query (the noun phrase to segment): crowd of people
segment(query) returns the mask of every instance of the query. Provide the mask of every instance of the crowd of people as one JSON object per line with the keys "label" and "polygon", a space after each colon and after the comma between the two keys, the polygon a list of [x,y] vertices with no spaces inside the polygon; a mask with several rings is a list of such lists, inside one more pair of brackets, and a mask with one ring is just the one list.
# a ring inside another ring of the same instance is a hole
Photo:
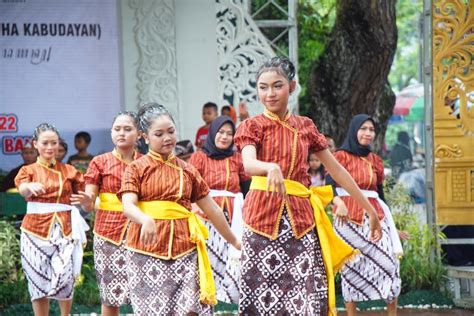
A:
{"label": "crowd of people", "polygon": [[[176,122],[165,106],[155,103],[146,103],[140,106],[138,113],[122,112],[115,117],[111,128],[113,151],[94,157],[86,150],[92,138],[85,132],[77,133],[74,144],[78,154],[70,156],[66,165],[62,162],[68,150],[57,129],[49,123],[40,124],[34,131],[32,145],[23,149],[24,164],[6,178],[27,201],[27,212],[21,225],[21,258],[35,315],[49,315],[49,299],[58,300],[62,315],[68,315],[71,308],[75,278],[79,275],[87,226],[79,211],[95,212],[94,231],[94,261],[103,315],[118,315],[120,305],[131,304],[136,315],[175,315],[212,314],[217,300],[237,304],[241,315],[335,315],[335,274],[341,272],[343,297],[349,315],[355,315],[357,302],[382,299],[387,301],[389,315],[396,315],[397,298],[400,293],[399,256],[403,253],[400,240],[410,236],[397,230],[383,194],[384,170],[381,158],[372,152],[371,145],[377,130],[374,120],[366,114],[356,115],[351,121],[345,141],[337,150],[333,138],[320,132],[310,119],[289,113],[288,100],[296,87],[294,66],[287,58],[274,57],[260,66],[256,80],[259,100],[264,107],[263,113],[250,118],[244,104],[238,104],[239,113],[230,105],[223,106],[219,117],[217,104],[211,102],[204,104],[202,115],[205,125],[198,130],[194,143],[188,140],[178,141]],[[324,210],[327,203],[333,203],[334,228]]]}

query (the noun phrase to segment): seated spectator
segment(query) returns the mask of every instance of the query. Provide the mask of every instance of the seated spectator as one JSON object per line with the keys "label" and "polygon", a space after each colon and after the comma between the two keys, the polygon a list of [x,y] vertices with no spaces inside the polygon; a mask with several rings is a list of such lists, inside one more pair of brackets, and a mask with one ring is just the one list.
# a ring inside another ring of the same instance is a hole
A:
{"label": "seated spectator", "polygon": [[5,178],[3,183],[0,189],[0,192],[5,192],[10,189],[14,189],[15,185],[14,180],[20,169],[24,166],[36,162],[38,155],[38,153],[31,143],[26,143],[22,149],[21,156],[23,160],[23,164],[13,169],[9,172]]}
{"label": "seated spectator", "polygon": [[87,149],[91,141],[91,137],[89,133],[84,131],[81,131],[75,135],[74,143],[77,153],[69,157],[67,163],[72,165],[83,174],[85,173],[91,160],[95,157],[88,153]]}

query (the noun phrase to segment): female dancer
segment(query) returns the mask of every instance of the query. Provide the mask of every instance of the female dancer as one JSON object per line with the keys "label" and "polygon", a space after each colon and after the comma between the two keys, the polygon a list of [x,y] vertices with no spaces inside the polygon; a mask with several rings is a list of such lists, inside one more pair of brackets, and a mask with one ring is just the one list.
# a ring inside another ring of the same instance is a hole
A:
{"label": "female dancer", "polygon": [[[384,299],[388,302],[388,315],[396,315],[397,298],[401,288],[401,280],[399,274],[399,262],[398,258],[402,253],[399,237],[389,210],[384,201],[383,189],[384,171],[382,160],[379,156],[371,152],[370,145],[375,137],[375,125],[373,119],[365,114],[360,114],[353,117],[350,123],[348,133],[342,146],[335,152],[334,156],[351,175],[377,212],[384,233],[382,237],[376,244],[370,240],[369,220],[363,206],[358,203],[341,188],[336,189],[338,194],[344,203],[340,203],[334,207],[337,224],[336,231],[340,237],[353,247],[359,249],[363,255],[353,262],[346,264],[341,273],[343,294],[348,315],[356,315],[356,302],[369,300]],[[330,175],[326,180],[334,186],[338,186]],[[406,233],[400,231],[400,236],[405,239],[409,237]]]}
{"label": "female dancer", "polygon": [[45,122],[36,127],[33,136],[33,144],[39,155],[36,162],[22,167],[14,180],[19,192],[27,201],[27,213],[23,220],[21,228],[21,252],[22,264],[28,283],[28,287],[35,315],[49,315],[49,298],[58,300],[62,316],[69,315],[71,309],[75,277],[79,275],[82,262],[82,246],[86,241],[84,231],[89,228],[80,215],[78,209],[71,206],[71,195],[84,189],[84,182],[82,174],[70,165],[55,162],[55,157],[59,144],[59,131],[52,125]]}
{"label": "female dancer", "polygon": [[86,211],[92,211],[97,196],[100,200],[94,223],[94,263],[102,305],[102,315],[118,315],[120,306],[130,304],[126,264],[126,250],[124,245],[125,233],[129,223],[128,218],[124,216],[122,204],[115,195],[120,189],[122,176],[129,163],[141,156],[134,148],[139,137],[137,114],[132,112],[121,112],[115,117],[111,131],[111,137],[115,147],[113,151],[94,157],[90,163],[85,176],[86,188],[84,194],[73,195],[72,201],[88,205]]}
{"label": "female dancer", "polygon": [[[265,105],[264,113],[245,120],[238,128],[235,140],[237,146],[241,151],[246,172],[254,176],[244,204],[243,215],[245,226],[243,238],[239,312],[243,314],[254,315],[296,314],[303,315],[335,315],[334,274],[355,251],[335,236],[329,221],[325,215],[322,201],[328,198],[327,194],[318,194],[308,188],[310,184],[307,159],[309,150],[315,152],[327,169],[368,211],[371,217],[372,237],[376,240],[380,238],[380,226],[374,209],[363,195],[347,172],[340,166],[327,149],[326,140],[310,119],[288,113],[288,96],[296,87],[294,65],[286,58],[274,57],[260,67],[257,76],[258,99]],[[333,198],[329,192],[329,201]]]}
{"label": "female dancer", "polygon": [[[235,132],[235,126],[233,120],[228,116],[220,116],[211,123],[208,136],[202,150],[197,152],[192,155],[189,162],[197,169],[211,189],[211,195],[223,211],[230,225],[234,214],[240,218],[243,199],[241,192],[241,184],[251,179],[244,171],[240,153],[235,152],[233,140]],[[229,246],[210,223],[204,222],[209,231],[210,237],[207,243],[217,291],[217,298],[221,301],[237,304],[239,296],[238,284],[239,280],[239,273],[229,258],[228,254]]]}
{"label": "female dancer", "polygon": [[166,108],[155,103],[149,103],[142,106],[139,111],[139,124],[144,137],[150,148],[148,154],[131,163],[127,168],[123,176],[121,189],[117,195],[122,198],[125,214],[132,222],[128,231],[126,244],[130,254],[128,261],[128,271],[131,300],[135,315],[193,314],[191,313],[207,314],[212,313],[212,305],[216,303],[215,290],[210,263],[207,254],[205,242],[207,235],[207,229],[190,210],[192,202],[196,202],[227,241],[240,250],[240,243],[231,231],[221,210],[209,195],[209,188],[194,167],[175,157],[173,153],[177,138],[175,123]]}

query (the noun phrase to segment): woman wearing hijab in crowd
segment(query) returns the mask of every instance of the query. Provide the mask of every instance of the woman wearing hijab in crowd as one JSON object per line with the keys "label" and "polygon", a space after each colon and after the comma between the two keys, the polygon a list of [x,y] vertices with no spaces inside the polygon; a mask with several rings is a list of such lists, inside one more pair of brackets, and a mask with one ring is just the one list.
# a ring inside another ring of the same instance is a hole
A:
{"label": "woman wearing hijab in crowd", "polygon": [[111,131],[111,139],[115,146],[113,151],[94,157],[90,163],[85,176],[86,188],[84,194],[73,195],[73,201],[87,206],[86,211],[92,211],[97,197],[100,201],[94,223],[94,264],[102,305],[102,315],[119,315],[119,306],[130,304],[126,264],[127,252],[124,245],[125,233],[129,223],[128,218],[124,216],[122,205],[116,196],[120,188],[122,176],[128,164],[141,156],[137,151],[135,146],[139,136],[137,114],[132,112],[121,112],[114,119]]}
{"label": "woman wearing hijab in crowd", "polygon": [[[211,190],[210,194],[221,208],[230,225],[234,216],[241,218],[241,210],[243,202],[241,191],[241,184],[250,180],[249,176],[245,174],[240,153],[234,151],[233,139],[235,132],[235,126],[233,120],[228,116],[220,116],[211,123],[208,136],[202,150],[193,154],[189,162],[198,170]],[[222,238],[211,224],[206,221],[205,223],[209,231],[209,237],[207,245],[216,283],[217,299],[224,302],[237,304],[239,296],[238,284],[239,280],[239,273],[228,256],[229,246],[226,241]]]}
{"label": "woman wearing hijab in crowd", "polygon": [[127,262],[131,303],[136,315],[206,315],[212,313],[212,305],[216,304],[214,281],[205,243],[208,233],[206,227],[191,210],[191,203],[196,203],[226,240],[239,250],[240,243],[232,232],[220,208],[209,195],[209,188],[193,166],[175,157],[173,153],[177,140],[176,126],[172,117],[164,106],[154,103],[148,103],[141,106],[139,113],[139,126],[150,149],[147,154],[129,164],[123,175],[121,188],[117,195],[122,199],[125,214],[131,221],[127,236],[126,247],[130,250]]}
{"label": "woman wearing hijab in crowd", "polygon": [[275,57],[261,65],[256,76],[259,101],[265,106],[264,113],[248,119],[240,124],[235,137],[236,146],[241,150],[245,171],[253,176],[251,186],[244,203],[243,218],[245,225],[242,242],[241,274],[239,312],[244,315],[335,315],[334,273],[357,252],[336,236],[330,222],[325,213],[323,205],[333,199],[330,186],[308,189],[310,182],[307,157],[309,151],[315,152],[328,171],[344,185],[371,214],[371,226],[374,240],[380,239],[380,224],[373,207],[362,194],[350,176],[327,149],[327,142],[310,119],[289,113],[288,106],[289,95],[296,87],[294,64],[285,57]]}
{"label": "woman wearing hijab in crowd", "polygon": [[71,165],[56,162],[55,157],[59,144],[59,131],[52,125],[45,122],[36,127],[33,136],[33,144],[39,155],[36,162],[22,167],[14,180],[19,192],[27,200],[27,213],[22,221],[21,232],[21,255],[23,270],[28,281],[28,288],[35,315],[49,315],[49,299],[54,299],[58,301],[62,316],[69,315],[71,309],[75,278],[80,275],[83,245],[86,241],[85,231],[88,227],[76,207],[71,206],[71,195],[84,189],[84,182],[82,174]]}
{"label": "woman wearing hijab in crowd", "polygon": [[[381,239],[375,243],[370,238],[369,218],[363,206],[338,185],[329,174],[325,182],[334,186],[339,196],[333,199],[336,201],[342,199],[343,203],[338,203],[334,208],[337,234],[351,246],[360,250],[362,255],[341,270],[343,295],[348,315],[355,315],[357,302],[361,301],[383,299],[387,301],[389,315],[396,315],[396,306],[401,287],[401,280],[399,274],[399,256],[403,254],[398,233],[393,222],[390,211],[384,201],[383,189],[384,171],[382,159],[371,151],[370,146],[375,137],[375,124],[373,119],[365,114],[360,114],[353,117],[350,123],[348,133],[342,146],[333,154],[344,168],[349,172],[377,212],[384,233]],[[409,238],[406,233],[400,232],[401,238]]]}

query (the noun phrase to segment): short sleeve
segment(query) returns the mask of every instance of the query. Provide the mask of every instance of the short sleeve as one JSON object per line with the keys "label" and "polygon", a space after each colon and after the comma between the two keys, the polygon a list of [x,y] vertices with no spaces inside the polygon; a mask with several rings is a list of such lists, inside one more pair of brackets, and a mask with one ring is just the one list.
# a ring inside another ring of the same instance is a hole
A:
{"label": "short sleeve", "polygon": [[21,184],[24,183],[28,183],[32,181],[32,174],[28,172],[28,168],[25,166],[23,166],[19,171],[17,175],[14,180],[16,188],[18,189]]}
{"label": "short sleeve", "polygon": [[240,152],[245,146],[250,145],[254,145],[257,149],[260,147],[263,136],[263,131],[261,127],[259,127],[255,119],[251,118],[244,121],[238,126],[237,131],[234,138],[234,143]]}
{"label": "short sleeve", "polygon": [[324,150],[328,148],[327,140],[326,140],[325,136],[321,133],[319,131],[314,123],[308,118],[306,118],[308,122],[307,123],[310,128],[310,133],[309,137],[310,141],[310,152],[316,152]]}
{"label": "short sleeve", "polygon": [[128,165],[126,168],[122,177],[121,187],[117,195],[118,198],[121,199],[123,194],[129,192],[136,193],[138,196],[139,192],[140,184],[140,179],[137,167],[132,163],[133,164]]}
{"label": "short sleeve", "polygon": [[102,174],[100,164],[98,157],[97,157],[93,159],[92,160],[89,165],[86,174],[84,175],[85,183],[87,184],[91,184],[95,185],[100,186],[102,181],[101,177],[102,178],[101,174]]}
{"label": "short sleeve", "polygon": [[185,171],[189,177],[192,182],[192,190],[190,200],[192,204],[208,195],[210,190],[208,186],[197,170],[193,165],[189,164],[186,165]]}
{"label": "short sleeve", "polygon": [[76,193],[79,191],[84,191],[85,189],[85,184],[84,177],[82,173],[76,169],[74,169],[75,175],[74,173],[73,184],[73,192]]}
{"label": "short sleeve", "polygon": [[385,178],[383,161],[381,157],[375,154],[374,155],[374,170],[377,176],[377,184],[383,184]]}

